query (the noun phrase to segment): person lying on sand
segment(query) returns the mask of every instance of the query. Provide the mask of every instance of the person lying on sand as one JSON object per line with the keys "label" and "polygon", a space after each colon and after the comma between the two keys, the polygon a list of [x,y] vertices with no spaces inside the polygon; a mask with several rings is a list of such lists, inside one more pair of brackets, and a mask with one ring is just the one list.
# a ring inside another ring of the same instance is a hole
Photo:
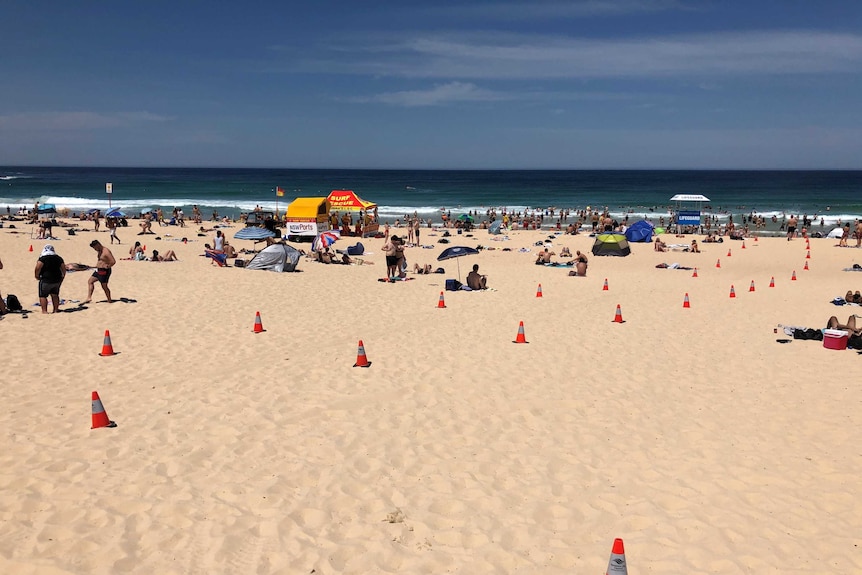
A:
{"label": "person lying on sand", "polygon": [[857,328],[856,319],[857,316],[854,314],[849,316],[846,324],[840,324],[836,316],[831,316],[827,323],[827,329],[833,329],[846,331],[851,336],[858,336],[862,335],[862,329]]}
{"label": "person lying on sand", "polygon": [[153,250],[153,254],[149,261],[157,262],[172,261],[176,261],[178,258],[173,250],[169,250],[161,256],[157,250]]}

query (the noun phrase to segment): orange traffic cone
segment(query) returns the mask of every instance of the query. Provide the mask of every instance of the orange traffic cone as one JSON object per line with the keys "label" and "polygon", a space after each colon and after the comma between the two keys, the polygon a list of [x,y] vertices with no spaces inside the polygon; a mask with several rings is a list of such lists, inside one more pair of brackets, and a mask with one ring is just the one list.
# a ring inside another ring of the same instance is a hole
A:
{"label": "orange traffic cone", "polygon": [[683,308],[690,308],[690,302],[688,293],[686,291],[684,298]]}
{"label": "orange traffic cone", "polygon": [[267,330],[263,329],[261,318],[259,310],[256,314],[253,330],[253,333],[261,333]]}
{"label": "orange traffic cone", "polygon": [[732,256],[730,247],[728,250],[727,257],[731,257]]}
{"label": "orange traffic cone", "polygon": [[809,270],[809,266],[807,260],[804,264],[803,271],[807,271]]}
{"label": "orange traffic cone", "polygon": [[758,237],[756,236],[755,235],[754,242],[758,242]]}
{"label": "orange traffic cone", "polygon": [[371,366],[371,362],[368,361],[364,347],[363,341],[359,339],[358,345],[357,360],[353,367],[360,367],[367,368]]}
{"label": "orange traffic cone", "polygon": [[810,250],[807,251],[806,259],[810,259],[811,258],[810,254]]}
{"label": "orange traffic cone", "polygon": [[771,277],[769,286],[770,288],[774,288],[775,286],[774,277]]}
{"label": "orange traffic cone", "polygon": [[113,349],[110,336],[109,330],[106,330],[104,336],[102,350],[99,356],[111,356],[116,355]]}
{"label": "orange traffic cone", "polygon": [[523,321],[520,321],[516,339],[512,343],[530,343],[526,341]]}
{"label": "orange traffic cone", "polygon": [[29,252],[33,252],[33,246],[32,243],[29,247]]}
{"label": "orange traffic cone", "polygon": [[717,268],[721,268],[720,259],[718,259],[715,266]]}
{"label": "orange traffic cone", "polygon": [[749,292],[755,292],[755,283],[753,279],[750,284]]}
{"label": "orange traffic cone", "polygon": [[536,297],[539,298],[543,297],[542,288],[541,284],[538,284],[537,292],[536,293]]}
{"label": "orange traffic cone", "polygon": [[92,425],[91,429],[106,427],[112,428],[117,426],[117,424],[109,419],[104,408],[97,392],[93,391],[91,396],[92,406]]}
{"label": "orange traffic cone", "polygon": [[444,292],[442,291],[441,290],[438,302],[437,308],[446,308],[445,302],[444,299]]}
{"label": "orange traffic cone", "polygon": [[731,285],[729,297],[731,298],[735,298],[736,297],[735,290],[733,285]]}
{"label": "orange traffic cone", "polygon": [[618,323],[624,323],[621,312],[621,306],[618,304],[616,308],[615,316],[613,320],[613,322]]}
{"label": "orange traffic cone", "polygon": [[791,281],[796,281],[797,279],[795,271],[795,269],[792,274]]}
{"label": "orange traffic cone", "polygon": [[605,575],[627,575],[627,570],[623,540],[619,538],[616,538],[613,544],[608,566]]}
{"label": "orange traffic cone", "polygon": [[746,246],[744,240],[741,247],[741,249],[746,249]]}
{"label": "orange traffic cone", "polygon": [[142,251],[146,252],[147,248],[146,245],[143,245],[142,247]]}
{"label": "orange traffic cone", "polygon": [[694,270],[692,276],[694,278],[698,277],[698,273],[697,268],[694,268]]}
{"label": "orange traffic cone", "polygon": [[607,278],[605,278],[602,290],[604,291],[608,291],[609,289],[608,281]]}

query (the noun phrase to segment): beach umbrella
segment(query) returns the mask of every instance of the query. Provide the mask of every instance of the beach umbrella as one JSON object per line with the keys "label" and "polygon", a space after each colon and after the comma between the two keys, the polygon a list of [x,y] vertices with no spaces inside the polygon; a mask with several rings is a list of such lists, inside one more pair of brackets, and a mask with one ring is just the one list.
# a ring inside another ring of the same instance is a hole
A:
{"label": "beach umbrella", "polygon": [[237,239],[243,239],[256,241],[261,241],[275,236],[275,233],[265,228],[257,227],[244,227],[235,233],[234,238]]}
{"label": "beach umbrella", "polygon": [[339,236],[331,231],[324,231],[315,237],[312,243],[312,251],[321,251],[325,248],[330,246],[338,240]]}
{"label": "beach umbrella", "polygon": [[473,221],[474,223],[474,218],[468,214],[462,214],[456,219],[463,221],[472,223]]}
{"label": "beach umbrella", "polygon": [[105,217],[112,218],[123,218],[125,217],[125,213],[119,208],[114,208],[110,210],[105,214]]}
{"label": "beach umbrella", "polygon": [[154,209],[149,207],[145,207],[140,210],[139,212],[141,215],[156,211]]}
{"label": "beach umbrella", "polygon": [[437,260],[442,261],[455,258],[458,266],[458,278],[460,282],[460,264],[457,259],[458,258],[468,255],[476,255],[480,252],[475,248],[464,246],[454,246],[446,249],[438,255]]}

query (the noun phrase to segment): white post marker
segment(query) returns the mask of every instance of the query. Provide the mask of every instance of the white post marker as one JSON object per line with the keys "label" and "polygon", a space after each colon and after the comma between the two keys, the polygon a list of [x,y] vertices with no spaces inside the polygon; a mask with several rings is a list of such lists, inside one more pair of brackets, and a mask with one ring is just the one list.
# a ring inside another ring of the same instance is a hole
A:
{"label": "white post marker", "polygon": [[106,183],[106,193],[108,196],[109,210],[111,207],[112,187],[112,183]]}

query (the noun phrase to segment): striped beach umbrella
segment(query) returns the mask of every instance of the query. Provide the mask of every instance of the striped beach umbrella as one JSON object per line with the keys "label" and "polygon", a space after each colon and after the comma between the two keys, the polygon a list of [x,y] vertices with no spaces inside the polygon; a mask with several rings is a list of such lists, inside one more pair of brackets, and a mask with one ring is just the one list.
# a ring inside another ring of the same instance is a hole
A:
{"label": "striped beach umbrella", "polygon": [[315,237],[312,243],[312,251],[321,251],[330,246],[338,240],[339,236],[331,231],[324,231]]}

